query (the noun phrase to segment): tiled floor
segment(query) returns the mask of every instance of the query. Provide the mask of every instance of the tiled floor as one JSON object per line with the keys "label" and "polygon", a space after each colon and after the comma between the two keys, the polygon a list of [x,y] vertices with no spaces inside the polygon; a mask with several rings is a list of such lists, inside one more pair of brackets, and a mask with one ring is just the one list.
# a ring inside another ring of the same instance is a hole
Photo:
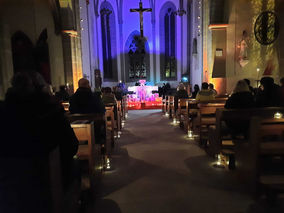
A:
{"label": "tiled floor", "polygon": [[129,111],[129,116],[121,138],[117,142],[112,161],[114,169],[113,171],[105,173],[102,181],[101,188],[97,194],[96,198],[89,203],[87,211],[89,213],[184,213],[215,212],[213,213],[277,212],[283,212],[278,207],[268,208],[265,201],[260,201],[256,202],[245,192],[244,187],[236,180],[234,172],[230,172],[212,167],[213,159],[207,156],[203,150],[199,148],[195,142],[187,140],[185,136],[178,126],[173,126],[168,118],[162,116],[161,110],[145,110],[141,111]]}

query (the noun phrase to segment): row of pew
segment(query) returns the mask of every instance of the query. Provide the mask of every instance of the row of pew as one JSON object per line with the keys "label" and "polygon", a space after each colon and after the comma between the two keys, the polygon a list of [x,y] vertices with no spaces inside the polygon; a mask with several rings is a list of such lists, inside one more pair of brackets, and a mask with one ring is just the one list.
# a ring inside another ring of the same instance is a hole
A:
{"label": "row of pew", "polygon": [[[216,97],[215,101],[203,102],[198,102],[193,99],[179,99],[178,103],[174,103],[175,100],[173,96],[166,96],[163,102],[162,113],[174,121],[173,123],[179,124],[180,128],[193,140],[197,142],[206,152],[210,156],[216,158],[216,165],[225,168],[229,171],[234,170],[236,173],[240,182],[246,184],[249,193],[257,197],[265,194],[269,198],[275,198],[278,193],[283,193],[284,189],[284,119],[284,108],[280,107],[253,108],[247,109],[225,109],[224,107],[227,97]],[[179,105],[175,110],[175,104]]]}
{"label": "row of pew", "polygon": [[[79,161],[84,161],[88,164],[87,174],[88,186],[87,190],[92,193],[96,191],[104,172],[111,169],[111,157],[116,144],[117,139],[119,138],[126,119],[128,111],[127,108],[127,100],[125,96],[121,101],[117,101],[117,105],[109,105],[105,106],[105,114],[70,114],[68,110],[69,106],[69,103],[62,103],[63,106],[66,112],[66,116],[70,123],[79,142],[78,152],[74,158]],[[52,213],[59,213],[66,211],[65,203],[63,201],[64,196],[60,190],[63,187],[59,177],[60,172],[57,165],[58,155],[59,154],[53,153],[50,156],[50,161],[54,167],[50,173],[53,177],[50,178],[51,182],[51,195],[53,207]],[[79,191],[82,191],[82,182]],[[73,199],[78,201],[78,197]],[[57,160],[54,159],[57,155]],[[57,168],[57,171],[53,170]],[[68,211],[70,213],[70,207]]]}

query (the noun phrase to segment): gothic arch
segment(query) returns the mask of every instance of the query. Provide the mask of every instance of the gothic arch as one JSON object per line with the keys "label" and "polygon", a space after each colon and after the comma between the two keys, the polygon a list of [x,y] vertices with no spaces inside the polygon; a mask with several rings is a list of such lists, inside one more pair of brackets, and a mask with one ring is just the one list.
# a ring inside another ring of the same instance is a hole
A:
{"label": "gothic arch", "polygon": [[136,30],[129,35],[125,44],[125,56],[126,78],[129,83],[130,82],[136,81],[140,79],[145,79],[150,82],[150,64],[149,45],[147,41],[148,40],[139,40],[141,39],[140,34],[141,33]]}
{"label": "gothic arch", "polygon": [[47,83],[51,84],[51,75],[49,53],[49,48],[47,40],[48,40],[48,36],[47,29],[44,29],[41,33],[35,47],[35,58],[36,62],[37,70],[43,77]]}
{"label": "gothic arch", "polygon": [[117,59],[116,38],[116,29],[115,12],[112,6],[109,2],[105,1],[101,4],[100,8],[101,28],[102,47],[103,61],[103,66],[104,80],[107,81],[117,81]]}
{"label": "gothic arch", "polygon": [[171,2],[167,1],[162,7],[160,11],[159,17],[160,23],[159,29],[160,41],[160,53],[161,51],[160,60],[161,80],[176,80],[177,78],[177,38],[177,27],[175,11],[177,10],[175,5]]}
{"label": "gothic arch", "polygon": [[11,38],[12,48],[12,53],[13,63],[14,73],[26,71],[36,70],[35,58],[34,53],[34,46],[33,44],[27,35],[21,31],[18,31],[13,34]]}

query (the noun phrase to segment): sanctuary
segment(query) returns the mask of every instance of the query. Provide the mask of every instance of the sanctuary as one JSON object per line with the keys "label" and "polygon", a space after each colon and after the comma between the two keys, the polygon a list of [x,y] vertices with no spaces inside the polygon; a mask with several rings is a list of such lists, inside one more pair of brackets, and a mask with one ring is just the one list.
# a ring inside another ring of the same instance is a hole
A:
{"label": "sanctuary", "polygon": [[148,109],[161,108],[162,104],[162,97],[159,97],[158,90],[158,86],[149,86],[145,85],[146,81],[147,80],[140,80],[140,85],[138,86],[129,86],[127,90],[131,93],[128,95],[128,108],[131,109]]}

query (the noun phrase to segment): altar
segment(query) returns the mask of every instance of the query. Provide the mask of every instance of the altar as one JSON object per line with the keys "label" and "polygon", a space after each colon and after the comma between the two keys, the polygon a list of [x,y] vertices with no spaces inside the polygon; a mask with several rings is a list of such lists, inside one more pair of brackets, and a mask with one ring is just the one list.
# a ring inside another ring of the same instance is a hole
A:
{"label": "altar", "polygon": [[128,87],[128,93],[129,91],[128,100],[128,109],[160,109],[162,105],[162,99],[163,98],[159,97],[158,90],[158,86],[146,86],[144,81],[144,83],[140,81],[141,86],[132,86]]}

